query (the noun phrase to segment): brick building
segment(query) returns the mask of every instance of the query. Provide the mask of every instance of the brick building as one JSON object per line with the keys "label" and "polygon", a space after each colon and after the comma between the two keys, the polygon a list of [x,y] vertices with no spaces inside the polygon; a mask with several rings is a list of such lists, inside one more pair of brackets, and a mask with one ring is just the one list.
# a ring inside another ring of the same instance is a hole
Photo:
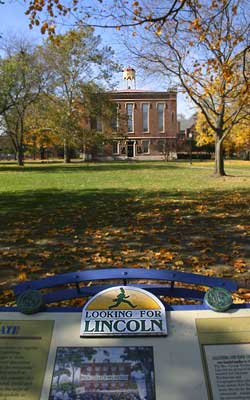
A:
{"label": "brick building", "polygon": [[[96,155],[97,159],[107,160],[118,159],[122,160],[126,159],[143,160],[159,160],[176,158],[176,141],[178,129],[177,116],[177,95],[176,90],[161,91],[141,90],[129,86],[125,89],[110,92],[110,98],[117,106],[117,115],[112,124],[113,138],[112,142],[104,145]],[[127,81],[135,82],[135,72],[132,68],[124,69],[124,79]]]}
{"label": "brick building", "polygon": [[110,362],[106,363],[86,363],[82,366],[81,370],[80,381],[80,387],[84,389],[84,392],[89,393],[97,393],[99,392],[104,394],[107,393],[119,393],[123,392],[138,393],[137,385],[134,381],[131,376],[131,365],[128,363],[121,363],[117,362],[115,363]]}

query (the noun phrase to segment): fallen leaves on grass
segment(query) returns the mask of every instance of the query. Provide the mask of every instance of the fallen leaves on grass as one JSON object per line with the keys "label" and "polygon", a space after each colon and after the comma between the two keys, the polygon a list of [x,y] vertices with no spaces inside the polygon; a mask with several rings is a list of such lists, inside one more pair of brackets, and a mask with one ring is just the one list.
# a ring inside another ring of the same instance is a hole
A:
{"label": "fallen leaves on grass", "polygon": [[[81,269],[121,267],[171,269],[197,273],[209,276],[217,276],[235,279],[250,279],[249,257],[247,253],[247,244],[250,228],[245,222],[249,211],[249,196],[244,192],[234,195],[199,194],[196,199],[190,198],[188,193],[178,194],[177,198],[163,195],[127,197],[118,199],[110,195],[101,200],[102,193],[93,198],[89,205],[84,205],[79,213],[80,206],[62,207],[55,211],[44,210],[38,218],[31,211],[26,216],[26,223],[19,219],[18,214],[14,214],[15,224],[6,223],[2,241],[2,258],[0,262],[0,270],[2,274],[2,281],[6,281],[8,285],[28,279],[33,279]],[[250,297],[244,292],[239,292],[236,297],[245,301]],[[5,304],[3,295],[0,302]],[[4,291],[7,303],[8,296]]]}

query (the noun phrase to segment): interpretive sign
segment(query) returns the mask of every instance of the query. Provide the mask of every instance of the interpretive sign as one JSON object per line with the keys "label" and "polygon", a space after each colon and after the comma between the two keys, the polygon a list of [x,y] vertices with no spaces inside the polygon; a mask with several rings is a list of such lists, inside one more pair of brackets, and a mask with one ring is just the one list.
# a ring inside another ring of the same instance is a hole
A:
{"label": "interpretive sign", "polygon": [[[223,313],[194,308],[190,310],[167,311],[168,329],[168,336],[135,335],[93,336],[80,337],[79,330],[81,323],[81,311],[42,312],[34,315],[24,315],[19,312],[0,312],[0,400],[158,400],[250,400],[250,308],[232,309]],[[160,311],[151,307],[151,303],[143,307],[131,291],[127,291],[127,287],[119,286],[109,302],[106,308],[96,308],[85,310],[102,312],[143,311]],[[122,298],[134,305],[138,304],[141,308],[132,308],[129,304],[123,303],[124,309],[116,309],[117,297],[121,292]],[[120,329],[126,326],[126,322],[118,324]],[[129,321],[120,315],[118,318]],[[119,288],[124,287],[124,294]],[[149,329],[150,325],[144,325]]]}
{"label": "interpretive sign", "polygon": [[127,336],[131,335],[142,336],[152,336],[167,335],[167,329],[165,308],[158,298],[145,290],[129,286],[119,286],[104,290],[92,298],[85,306],[82,313],[82,319],[80,333],[81,336]]}
{"label": "interpretive sign", "polygon": [[201,345],[203,359],[205,372],[208,385],[208,394],[209,400],[250,400],[250,318],[225,318],[221,319],[215,318],[197,319],[196,322],[198,334]]}
{"label": "interpretive sign", "polygon": [[93,400],[106,399],[112,400],[123,399],[148,399],[155,400],[154,370],[153,359],[153,348],[145,346],[138,346],[134,347],[59,347],[57,351],[49,400],[62,398],[73,399],[77,394],[80,398]]}
{"label": "interpretive sign", "polygon": [[0,400],[14,400],[18,399],[29,400],[39,400],[42,388],[51,338],[54,321],[34,321],[0,320],[0,327]]}

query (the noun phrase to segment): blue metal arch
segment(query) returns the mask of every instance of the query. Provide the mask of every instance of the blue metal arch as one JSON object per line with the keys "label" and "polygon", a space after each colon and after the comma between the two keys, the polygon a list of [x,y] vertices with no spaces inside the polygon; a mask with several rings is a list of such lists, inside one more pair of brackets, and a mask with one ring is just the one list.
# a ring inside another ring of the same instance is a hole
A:
{"label": "blue metal arch", "polygon": [[[145,289],[157,296],[163,296],[196,300],[202,302],[206,291],[198,286],[213,287],[222,287],[232,292],[237,291],[237,284],[235,281],[221,278],[204,276],[204,275],[183,272],[170,270],[161,270],[137,268],[120,268],[118,269],[110,269],[88,270],[75,272],[71,272],[31,281],[22,282],[13,288],[16,297],[28,290],[37,290],[54,288],[54,290],[46,292],[43,296],[45,304],[83,297],[89,297],[94,295],[99,292],[112,286],[121,284],[126,285],[128,284]],[[189,288],[176,286],[176,282],[184,284],[195,285],[199,288]],[[114,284],[112,280],[122,281]],[[79,286],[83,283],[89,286]],[[146,281],[146,283],[140,283],[141,280]]]}

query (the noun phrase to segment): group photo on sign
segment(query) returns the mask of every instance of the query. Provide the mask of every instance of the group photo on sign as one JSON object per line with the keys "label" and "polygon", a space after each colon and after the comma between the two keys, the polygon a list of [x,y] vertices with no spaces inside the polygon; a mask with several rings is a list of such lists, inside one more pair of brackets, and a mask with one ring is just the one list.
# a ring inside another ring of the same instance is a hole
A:
{"label": "group photo on sign", "polygon": [[139,346],[135,347],[59,347],[57,351],[52,381],[49,400],[155,400],[155,386],[153,352],[153,348],[146,346]]}

